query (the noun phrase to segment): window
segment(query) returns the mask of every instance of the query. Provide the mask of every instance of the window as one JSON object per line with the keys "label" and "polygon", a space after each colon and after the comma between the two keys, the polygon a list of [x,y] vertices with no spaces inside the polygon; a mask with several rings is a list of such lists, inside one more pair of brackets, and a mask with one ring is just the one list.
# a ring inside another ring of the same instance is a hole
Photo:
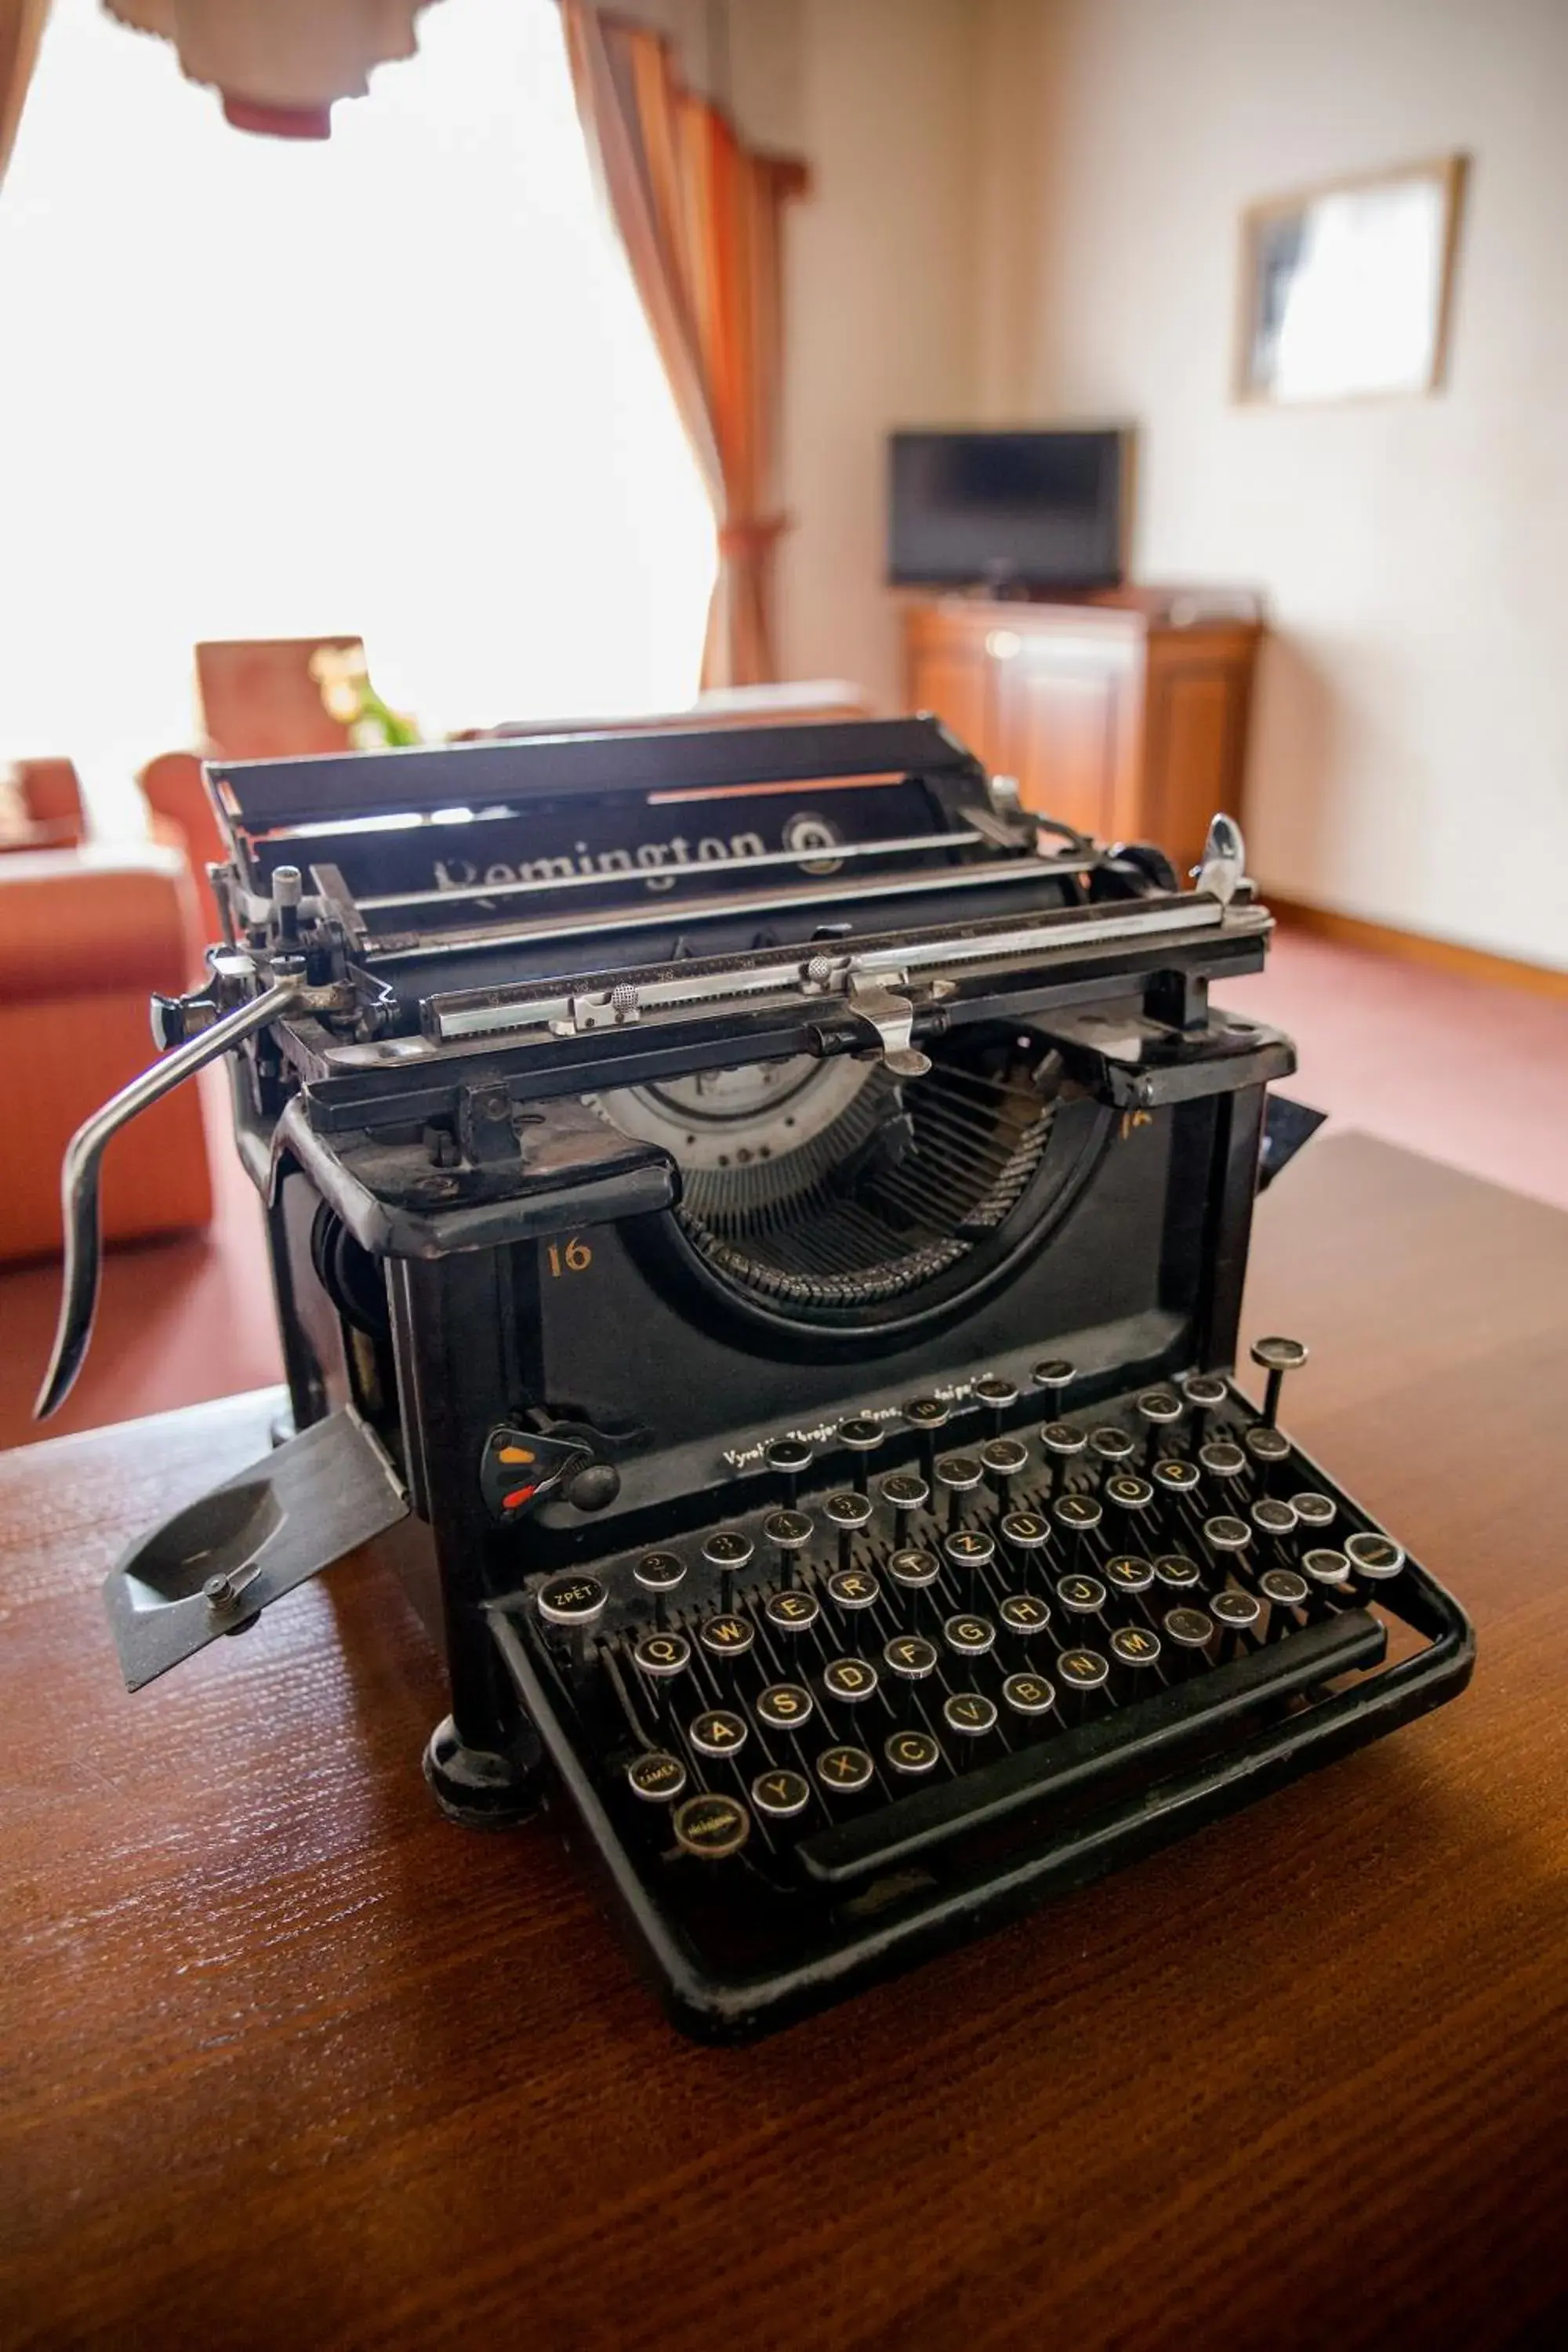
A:
{"label": "window", "polygon": [[0,755],[74,755],[89,781],[192,740],[190,648],[197,639],[360,632],[379,688],[431,732],[510,717],[572,717],[683,704],[696,689],[715,551],[712,518],[619,247],[593,187],[552,0],[453,0],[422,16],[420,58],[379,70],[369,99],[338,106],[331,142],[303,145],[246,137],[223,123],[215,94],[184,81],[172,49],[111,23],[91,0],[58,0],[0,204]]}

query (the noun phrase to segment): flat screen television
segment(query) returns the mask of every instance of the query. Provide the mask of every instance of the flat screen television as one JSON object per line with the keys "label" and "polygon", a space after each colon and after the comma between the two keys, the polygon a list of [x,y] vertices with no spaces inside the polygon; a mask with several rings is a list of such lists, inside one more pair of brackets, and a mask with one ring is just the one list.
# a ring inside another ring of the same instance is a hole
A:
{"label": "flat screen television", "polygon": [[1121,582],[1129,433],[1120,428],[1001,432],[906,431],[890,436],[889,578],[892,584],[1037,589],[1109,587]]}

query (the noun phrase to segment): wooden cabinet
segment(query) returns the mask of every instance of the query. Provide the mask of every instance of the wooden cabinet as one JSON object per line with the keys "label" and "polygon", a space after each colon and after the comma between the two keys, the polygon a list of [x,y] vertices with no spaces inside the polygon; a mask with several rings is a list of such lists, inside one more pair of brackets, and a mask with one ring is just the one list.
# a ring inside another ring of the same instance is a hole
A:
{"label": "wooden cabinet", "polygon": [[993,772],[1016,776],[1026,803],[1105,840],[1151,839],[1163,846],[1182,869],[1196,862],[1212,814],[1222,808],[1241,818],[1247,717],[1260,624],[1205,604],[1205,592],[1125,590],[1069,603],[999,603],[947,596],[910,604],[904,625],[910,707],[938,714]]}

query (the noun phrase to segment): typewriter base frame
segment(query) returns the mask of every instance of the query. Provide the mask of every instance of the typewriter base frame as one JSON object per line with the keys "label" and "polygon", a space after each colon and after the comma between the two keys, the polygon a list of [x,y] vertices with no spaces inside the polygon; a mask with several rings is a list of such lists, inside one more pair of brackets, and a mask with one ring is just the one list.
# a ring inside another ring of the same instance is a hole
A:
{"label": "typewriter base frame", "polygon": [[[611,1916],[672,2023],[693,2041],[714,2045],[743,2043],[798,2021],[846,1996],[1033,1914],[1048,1902],[1131,1864],[1421,1717],[1460,1693],[1471,1678],[1477,1655],[1474,1628],[1455,1598],[1415,1560],[1408,1560],[1384,1604],[1386,1612],[1426,1636],[1428,1646],[1347,1689],[1329,1695],[1246,1744],[1150,1784],[1058,1836],[1043,1835],[1002,1870],[942,1886],[930,1900],[790,1966],[759,1976],[727,1978],[700,1966],[669,1928],[595,1790],[506,1601],[493,1603],[490,1614],[495,1639],[528,1721],[537,1727],[545,1759],[543,1807],[569,1847],[583,1851]],[[1377,1523],[1299,1446],[1300,1466],[1370,1528]]]}

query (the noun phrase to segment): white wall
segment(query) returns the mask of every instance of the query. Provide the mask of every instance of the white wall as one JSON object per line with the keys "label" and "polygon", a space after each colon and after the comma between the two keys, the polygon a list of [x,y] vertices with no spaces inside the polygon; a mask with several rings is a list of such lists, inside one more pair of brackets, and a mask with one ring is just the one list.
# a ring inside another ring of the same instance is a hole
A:
{"label": "white wall", "polygon": [[[980,155],[977,402],[986,416],[1131,415],[1142,426],[1136,567],[1142,578],[1258,583],[1267,593],[1278,635],[1266,657],[1255,735],[1247,824],[1254,870],[1279,891],[1363,917],[1553,964],[1568,958],[1568,0],[978,0]],[[1229,398],[1239,214],[1247,202],[1334,174],[1457,150],[1472,157],[1447,389],[1433,397],[1276,411],[1237,407]]]}
{"label": "white wall", "polygon": [[784,500],[796,520],[781,556],[781,661],[785,675],[848,677],[889,709],[903,700],[894,602],[883,588],[885,436],[899,424],[962,422],[972,413],[976,380],[973,302],[976,46],[973,0],[800,0],[800,144],[813,173],[813,195],[794,208],[787,233]]}

